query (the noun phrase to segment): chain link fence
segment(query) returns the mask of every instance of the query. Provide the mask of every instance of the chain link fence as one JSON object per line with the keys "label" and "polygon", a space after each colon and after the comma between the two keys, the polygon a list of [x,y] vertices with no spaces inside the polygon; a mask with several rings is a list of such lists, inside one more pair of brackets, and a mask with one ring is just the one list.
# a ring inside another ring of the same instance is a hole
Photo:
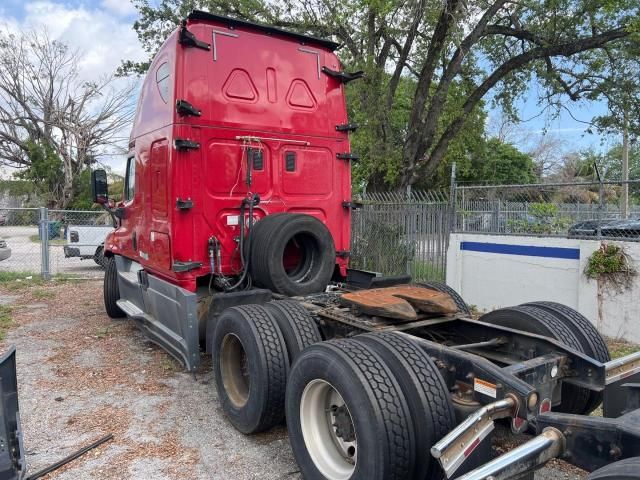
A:
{"label": "chain link fence", "polygon": [[46,277],[58,274],[88,276],[102,276],[101,254],[102,244],[107,233],[113,229],[109,215],[105,212],[92,211],[51,210],[44,208],[0,208],[0,272],[20,272],[26,274],[42,275]]}
{"label": "chain link fence", "polygon": [[[526,185],[455,186],[455,230],[459,232],[500,234],[507,235],[528,235],[594,239],[610,239],[640,241],[640,179],[626,182],[596,182],[553,183]],[[625,184],[629,190],[630,205],[625,213],[622,201]]]}
{"label": "chain link fence", "polygon": [[[464,186],[453,183],[451,190],[369,193],[356,198],[364,205],[353,212],[350,263],[352,267],[379,272],[386,275],[410,274],[415,280],[444,280],[450,231],[489,234],[546,236],[577,238],[640,241],[640,179],[627,182],[589,182],[518,185]],[[101,211],[50,210],[43,208],[0,208],[0,272],[13,271],[49,276],[59,274],[90,276],[102,276],[101,255],[102,244],[108,232],[113,228],[108,213]],[[629,208],[626,213],[622,207],[625,183],[628,187]]]}
{"label": "chain link fence", "polygon": [[431,280],[444,281],[451,212],[448,191],[429,191],[427,192],[414,192],[408,196],[397,192],[373,193],[362,195],[359,201],[363,203],[362,208],[355,210],[352,216],[352,232],[350,265],[355,268],[379,272],[386,275],[410,274],[415,280]]}

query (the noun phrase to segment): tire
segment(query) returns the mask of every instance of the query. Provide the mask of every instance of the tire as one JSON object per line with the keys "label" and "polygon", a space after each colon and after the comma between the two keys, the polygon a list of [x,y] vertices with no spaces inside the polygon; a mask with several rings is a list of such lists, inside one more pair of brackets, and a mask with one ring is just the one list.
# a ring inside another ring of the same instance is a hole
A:
{"label": "tire", "polygon": [[212,353],[215,381],[219,398],[224,412],[234,427],[243,433],[250,434],[266,430],[284,421],[284,407],[285,389],[289,366],[285,342],[277,323],[265,308],[259,305],[245,305],[226,309],[217,320],[212,343]]}
{"label": "tire", "polygon": [[418,282],[417,284],[426,288],[448,294],[453,300],[457,307],[459,312],[469,316],[471,316],[472,312],[462,297],[455,290],[444,283],[438,282]]}
{"label": "tire", "polygon": [[296,301],[289,300],[271,301],[264,305],[278,324],[284,338],[285,343],[287,347],[288,357],[291,364],[304,349],[311,345],[322,341],[322,338],[315,322],[308,311]]}
{"label": "tire", "polygon": [[600,362],[605,363],[611,360],[609,349],[604,339],[598,331],[588,319],[580,313],[572,308],[559,303],[547,301],[540,301],[524,304],[524,305],[537,307],[545,310],[555,315],[564,317],[565,321],[579,338],[585,347],[585,353]]}
{"label": "tire", "polygon": [[[583,353],[583,348],[578,338],[564,322],[559,320],[553,315],[539,308],[528,306],[520,306],[496,310],[480,317],[479,321],[507,327],[549,337],[557,340],[568,347]],[[586,414],[591,391],[586,389],[562,382],[561,402],[554,410],[560,412],[578,414]]]}
{"label": "tire", "polygon": [[[299,214],[270,215],[259,221],[250,236],[250,270],[254,284],[291,297],[325,291],[333,273],[335,264],[335,248],[332,236],[328,229],[321,221],[309,215]],[[288,266],[284,266],[287,261],[294,262]]]}
{"label": "tire", "polygon": [[116,263],[114,257],[105,257],[105,271],[103,287],[103,291],[104,303],[106,312],[110,318],[114,319],[126,317],[126,314],[119,307],[116,302],[120,299]]}
{"label": "tire", "polygon": [[[412,470],[417,452],[409,408],[399,385],[393,374],[378,355],[366,345],[351,338],[319,343],[306,348],[294,363],[288,382],[286,404],[287,423],[292,450],[303,477],[308,480],[330,479],[376,480],[412,479]],[[353,455],[358,459],[353,464]]]}
{"label": "tire", "polygon": [[[397,380],[410,408],[411,420],[417,446],[432,446],[453,429],[456,424],[454,411],[449,396],[449,391],[439,371],[429,356],[409,339],[391,331],[379,334],[358,335],[355,339],[367,345],[379,355],[389,367]],[[443,473],[437,461],[430,455],[417,455],[413,478],[422,479],[435,479],[442,478]]]}
{"label": "tire", "polygon": [[632,457],[612,463],[593,472],[587,477],[587,480],[640,480],[640,457]]}
{"label": "tire", "polygon": [[101,244],[96,250],[93,257],[94,262],[98,265],[104,268],[105,268],[105,265],[104,248]]}
{"label": "tire", "polygon": [[[524,305],[541,309],[555,316],[558,320],[563,322],[579,340],[582,347],[582,351],[587,355],[604,364],[612,359],[606,343],[601,335],[589,320],[577,311],[569,307],[559,303],[542,301],[543,302],[532,302]],[[589,400],[586,407],[586,413],[590,413],[598,407],[603,401],[603,392],[590,391]]]}

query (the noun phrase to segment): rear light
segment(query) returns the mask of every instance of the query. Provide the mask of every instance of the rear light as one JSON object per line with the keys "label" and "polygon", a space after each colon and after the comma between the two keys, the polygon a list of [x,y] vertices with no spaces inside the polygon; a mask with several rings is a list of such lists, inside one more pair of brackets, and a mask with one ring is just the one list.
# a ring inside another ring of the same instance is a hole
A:
{"label": "rear light", "polygon": [[70,242],[76,243],[79,242],[79,235],[77,231],[71,231],[70,234]]}
{"label": "rear light", "polygon": [[7,246],[6,241],[2,240],[0,240],[0,248],[6,248]]}

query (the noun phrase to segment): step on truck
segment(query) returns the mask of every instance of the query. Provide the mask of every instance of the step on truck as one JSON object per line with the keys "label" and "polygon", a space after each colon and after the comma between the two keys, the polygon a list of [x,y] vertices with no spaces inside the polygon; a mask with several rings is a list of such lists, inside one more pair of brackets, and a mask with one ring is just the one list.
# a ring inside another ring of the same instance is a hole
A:
{"label": "step on truck", "polygon": [[[115,204],[109,197],[105,171],[95,170],[92,177],[94,198],[112,214],[118,226],[105,240],[104,304],[112,318],[128,317],[192,373],[199,369],[202,354],[212,355],[215,383],[225,416],[241,432],[252,435],[286,421],[293,453],[305,479],[501,479],[529,474],[552,458],[560,458],[591,472],[591,479],[640,477],[640,376],[640,353],[612,361],[604,340],[587,319],[567,306],[543,301],[497,310],[474,320],[462,298],[443,283],[413,283],[409,277],[388,277],[348,268],[351,211],[359,205],[351,199],[350,163],[357,158],[350,150],[349,133],[357,127],[348,121],[344,86],[363,74],[343,71],[334,42],[194,10],[168,38],[152,62],[142,88],[130,140],[123,200]],[[529,440],[494,459],[489,445],[496,421],[517,433],[533,433]],[[588,415],[603,405],[603,416]]]}

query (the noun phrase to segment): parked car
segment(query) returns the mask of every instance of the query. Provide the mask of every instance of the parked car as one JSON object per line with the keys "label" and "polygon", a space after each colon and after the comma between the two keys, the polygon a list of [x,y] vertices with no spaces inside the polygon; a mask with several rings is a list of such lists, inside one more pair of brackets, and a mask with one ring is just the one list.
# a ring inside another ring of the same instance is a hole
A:
{"label": "parked car", "polygon": [[0,261],[8,259],[11,255],[11,250],[7,245],[6,241],[2,239],[0,239]]}
{"label": "parked car", "polygon": [[95,225],[86,225],[82,226],[76,225],[69,225],[66,230],[66,239],[67,243],[64,247],[64,253],[66,258],[78,257],[81,259],[93,259],[99,266],[104,266],[104,241],[107,235],[113,230],[113,226]]}
{"label": "parked car", "polygon": [[580,222],[569,228],[569,237],[583,237],[596,236],[600,225],[601,235],[607,237],[611,237],[630,238],[635,239],[640,238],[640,219],[629,219],[625,220],[615,219],[605,219],[601,220],[591,220]]}

